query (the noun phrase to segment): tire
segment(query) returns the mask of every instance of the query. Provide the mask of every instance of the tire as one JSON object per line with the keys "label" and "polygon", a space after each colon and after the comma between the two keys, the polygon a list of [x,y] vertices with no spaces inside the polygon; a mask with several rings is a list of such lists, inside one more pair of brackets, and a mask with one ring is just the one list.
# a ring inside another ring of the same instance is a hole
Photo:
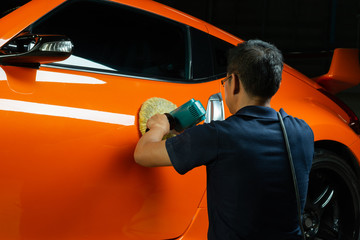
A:
{"label": "tire", "polygon": [[359,240],[359,228],[360,224],[359,219],[360,202],[359,185],[359,181],[353,171],[345,161],[335,154],[325,150],[317,149],[315,152],[312,168],[310,173],[309,184],[307,199],[303,215],[303,223],[306,239],[321,240],[346,239]]}

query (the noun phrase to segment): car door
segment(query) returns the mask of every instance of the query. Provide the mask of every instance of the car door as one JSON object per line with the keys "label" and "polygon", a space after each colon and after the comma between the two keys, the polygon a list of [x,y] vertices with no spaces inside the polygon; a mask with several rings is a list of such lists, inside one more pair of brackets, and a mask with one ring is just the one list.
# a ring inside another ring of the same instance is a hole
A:
{"label": "car door", "polygon": [[164,98],[179,106],[192,98],[200,100],[205,107],[210,97],[223,109],[220,95],[213,95],[220,92],[220,83],[216,80],[224,76],[226,63],[224,59],[226,49],[231,46],[216,39],[197,29],[145,11],[108,1],[79,0],[67,2],[23,30],[33,33],[44,34],[60,34],[68,36],[74,43],[74,54],[65,61],[41,66],[39,70],[16,67],[3,66],[0,72],[0,96],[2,136],[1,141],[1,176],[2,192],[0,224],[10,226],[1,232],[1,239],[8,239],[12,236],[35,239],[171,239],[181,235],[190,224],[205,191],[205,168],[199,168],[181,177],[172,167],[147,169],[137,165],[133,160],[133,151],[141,134],[138,129],[138,112],[143,102],[152,97]]}

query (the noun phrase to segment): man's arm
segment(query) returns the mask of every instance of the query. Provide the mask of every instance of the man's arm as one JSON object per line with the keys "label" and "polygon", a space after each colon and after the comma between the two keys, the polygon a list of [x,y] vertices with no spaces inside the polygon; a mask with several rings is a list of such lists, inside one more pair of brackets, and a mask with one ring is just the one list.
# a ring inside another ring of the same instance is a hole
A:
{"label": "man's arm", "polygon": [[171,166],[172,164],[168,155],[165,144],[165,140],[161,140],[165,135],[169,133],[170,129],[169,123],[167,117],[163,114],[157,114],[150,118],[147,123],[147,126],[150,130],[144,134],[140,139],[135,149],[134,156],[135,162],[142,166],[149,167],[167,166]]}

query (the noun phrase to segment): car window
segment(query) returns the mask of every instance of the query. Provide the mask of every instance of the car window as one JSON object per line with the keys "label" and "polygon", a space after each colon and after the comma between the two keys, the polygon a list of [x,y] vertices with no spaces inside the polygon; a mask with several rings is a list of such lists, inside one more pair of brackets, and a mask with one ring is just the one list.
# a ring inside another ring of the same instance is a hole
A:
{"label": "car window", "polygon": [[33,33],[46,34],[62,34],[70,38],[74,44],[74,51],[72,56],[65,61],[51,64],[58,66],[88,71],[98,71],[106,73],[112,73],[157,78],[184,80],[188,77],[187,68],[186,27],[178,23],[156,15],[115,3],[107,1],[79,0],[77,1],[69,1],[34,24],[29,28]]}
{"label": "car window", "polygon": [[230,48],[234,47],[233,45],[199,30],[190,27],[191,44],[192,54],[192,78],[196,80],[217,79],[226,75],[227,69],[227,58],[228,52]]}
{"label": "car window", "polygon": [[227,69],[227,61],[228,53],[229,49],[234,47],[233,45],[220,39],[219,39],[212,36],[210,38],[212,52],[212,56],[214,69],[214,73],[215,77],[222,77],[226,75]]}
{"label": "car window", "polygon": [[214,75],[212,63],[212,58],[210,42],[209,36],[208,34],[194,28],[190,28],[191,43],[192,55],[192,78],[195,80],[200,80],[207,79]]}

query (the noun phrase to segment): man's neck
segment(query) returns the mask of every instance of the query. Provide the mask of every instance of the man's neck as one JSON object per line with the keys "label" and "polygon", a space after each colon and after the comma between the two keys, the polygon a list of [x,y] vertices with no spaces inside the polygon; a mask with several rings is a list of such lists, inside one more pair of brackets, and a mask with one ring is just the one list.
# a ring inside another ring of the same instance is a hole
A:
{"label": "man's neck", "polygon": [[271,107],[270,104],[270,100],[272,99],[268,99],[264,100],[263,98],[255,97],[247,97],[247,96],[240,99],[239,97],[238,101],[238,105],[237,103],[238,108],[237,108],[236,112],[241,109],[247,106],[258,106],[267,107]]}

